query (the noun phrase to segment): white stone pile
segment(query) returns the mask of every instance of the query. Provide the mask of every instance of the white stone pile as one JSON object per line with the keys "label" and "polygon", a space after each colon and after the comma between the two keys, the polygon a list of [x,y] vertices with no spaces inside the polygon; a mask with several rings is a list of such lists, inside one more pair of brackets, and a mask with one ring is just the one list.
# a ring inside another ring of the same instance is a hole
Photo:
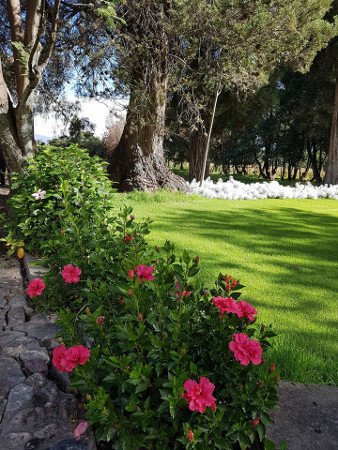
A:
{"label": "white stone pile", "polygon": [[231,175],[229,180],[225,182],[221,179],[214,183],[209,177],[204,181],[201,188],[199,183],[194,179],[191,183],[187,183],[189,192],[210,198],[218,198],[232,200],[248,200],[274,198],[314,199],[323,198],[329,198],[338,200],[338,185],[330,185],[313,186],[310,182],[302,183],[296,183],[294,187],[290,186],[284,186],[276,181],[264,182],[259,182],[247,184],[234,180]]}

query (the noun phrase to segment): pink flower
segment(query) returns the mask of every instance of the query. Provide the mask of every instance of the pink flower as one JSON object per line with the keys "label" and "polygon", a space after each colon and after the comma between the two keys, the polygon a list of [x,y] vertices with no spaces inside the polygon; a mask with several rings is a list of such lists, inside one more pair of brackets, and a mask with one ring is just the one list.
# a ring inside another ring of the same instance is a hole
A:
{"label": "pink flower", "polygon": [[216,398],[212,394],[215,388],[214,384],[211,383],[209,379],[201,376],[198,384],[195,380],[188,379],[184,384],[185,391],[182,396],[189,404],[189,409],[192,411],[199,411],[200,413],[204,413],[207,407],[216,406],[215,404]]}
{"label": "pink flower", "polygon": [[82,345],[74,346],[67,349],[63,344],[53,349],[53,354],[52,361],[53,365],[61,372],[71,372],[79,365],[84,365],[88,360],[90,356],[90,350],[86,347]]}
{"label": "pink flower", "polygon": [[78,440],[82,437],[80,436],[85,433],[89,425],[88,421],[82,420],[84,421],[80,421],[74,430],[74,437],[77,441]]}
{"label": "pink flower", "polygon": [[75,283],[79,282],[81,273],[81,269],[71,264],[65,265],[62,271],[61,274],[65,282],[69,284],[71,283]]}
{"label": "pink flower", "polygon": [[[66,365],[68,364],[64,364],[64,360],[67,352],[67,348],[63,345],[54,348],[53,351],[52,358],[52,362],[56,369],[62,372],[66,372],[68,371],[65,366],[69,367]],[[70,371],[73,369],[69,370]]]}
{"label": "pink flower", "polygon": [[255,320],[255,315],[257,314],[257,310],[248,303],[249,302],[244,301],[240,301],[236,304],[238,309],[236,313],[239,318],[244,318],[242,317],[248,318],[249,321],[252,322]]}
{"label": "pink flower", "polygon": [[105,316],[99,316],[98,318],[97,316],[96,323],[96,324],[101,325],[103,325],[105,321]]}
{"label": "pink flower", "polygon": [[237,333],[233,335],[233,340],[229,344],[230,349],[234,354],[235,361],[239,361],[241,365],[246,366],[251,362],[255,365],[261,364],[262,360],[262,348],[260,344],[257,340],[250,339],[247,334],[243,333]]}
{"label": "pink flower", "polygon": [[152,275],[154,271],[154,267],[152,266],[147,266],[143,264],[135,267],[140,284],[142,284],[142,280],[151,281],[152,281],[156,278]]}
{"label": "pink flower", "polygon": [[238,303],[231,297],[224,298],[220,296],[218,296],[213,298],[213,304],[219,309],[221,318],[223,317],[224,313],[233,313],[237,314],[238,310]]}
{"label": "pink flower", "polygon": [[41,295],[46,286],[44,282],[41,278],[35,278],[29,282],[26,291],[27,295],[31,298],[33,298]]}

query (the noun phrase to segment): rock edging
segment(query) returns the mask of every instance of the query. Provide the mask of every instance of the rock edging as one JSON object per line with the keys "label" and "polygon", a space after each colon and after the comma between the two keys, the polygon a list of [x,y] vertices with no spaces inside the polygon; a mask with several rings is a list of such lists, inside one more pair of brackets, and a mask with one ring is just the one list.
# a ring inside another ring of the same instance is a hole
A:
{"label": "rock edging", "polygon": [[[80,403],[73,394],[61,388],[69,384],[68,376],[57,377],[50,363],[50,350],[58,343],[54,338],[60,328],[55,323],[55,316],[51,315],[46,317],[38,313],[28,304],[24,293],[19,261],[13,258],[0,257],[0,445],[1,450],[92,450],[96,449],[93,437],[75,440],[73,434],[74,428],[83,417]],[[26,265],[26,276],[30,277],[29,270],[29,265]]]}

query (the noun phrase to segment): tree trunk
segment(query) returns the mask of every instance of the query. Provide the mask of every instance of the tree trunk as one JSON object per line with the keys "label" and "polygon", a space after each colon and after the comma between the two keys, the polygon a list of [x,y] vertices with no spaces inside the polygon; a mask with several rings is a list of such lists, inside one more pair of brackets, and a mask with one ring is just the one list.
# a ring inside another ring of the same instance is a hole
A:
{"label": "tree trunk", "polygon": [[3,78],[0,61],[0,127],[1,131],[0,136],[0,147],[6,161],[9,172],[20,170],[23,160],[33,154],[35,146],[34,133],[33,98],[33,92],[28,100],[22,107],[19,103],[15,108],[14,106],[6,84]]}
{"label": "tree trunk", "polygon": [[338,82],[336,82],[335,88],[334,103],[331,126],[330,141],[328,156],[328,159],[324,181],[325,183],[334,185],[338,183]]}
{"label": "tree trunk", "polygon": [[2,69],[1,58],[0,61],[0,133],[0,148],[6,162],[7,167],[10,172],[15,171],[20,169],[23,158],[23,156],[17,134],[15,111],[3,76]]}
{"label": "tree trunk", "polygon": [[322,181],[319,170],[318,171],[317,160],[317,150],[315,144],[313,147],[313,153],[312,151],[312,147],[311,142],[309,137],[307,144],[307,150],[309,158],[311,162],[311,166],[313,171],[313,179],[311,179],[317,182],[317,183],[321,183]]}
{"label": "tree trunk", "polygon": [[[34,104],[34,92],[40,81],[44,70],[50,58],[55,43],[58,26],[58,19],[60,0],[54,0],[54,4],[48,8],[42,7],[42,0],[32,0],[28,2],[21,2],[17,0],[7,0],[7,8],[13,55],[12,72],[15,76],[15,94],[16,104],[14,104],[3,74],[1,56],[0,60],[0,150],[4,157],[9,172],[20,170],[23,160],[32,155],[35,149],[33,108]],[[21,19],[25,15],[25,22]],[[24,15],[22,7],[25,11]]]}
{"label": "tree trunk", "polygon": [[[183,179],[170,171],[165,162],[163,146],[165,127],[165,117],[167,97],[167,74],[159,69],[152,77],[145,93],[147,104],[147,108],[139,108],[140,88],[134,88],[138,91],[131,92],[125,127],[120,142],[111,155],[109,170],[112,179],[119,183],[119,190],[124,191],[139,190],[152,191],[162,187],[185,190],[186,185]],[[142,86],[140,82],[137,86]]]}
{"label": "tree trunk", "polygon": [[[202,177],[204,156],[207,143],[207,133],[204,125],[199,123],[196,129],[192,132],[190,137],[189,154],[189,180],[195,179],[199,181]],[[205,174],[205,178],[209,177],[210,167],[210,161],[207,161],[206,169]]]}

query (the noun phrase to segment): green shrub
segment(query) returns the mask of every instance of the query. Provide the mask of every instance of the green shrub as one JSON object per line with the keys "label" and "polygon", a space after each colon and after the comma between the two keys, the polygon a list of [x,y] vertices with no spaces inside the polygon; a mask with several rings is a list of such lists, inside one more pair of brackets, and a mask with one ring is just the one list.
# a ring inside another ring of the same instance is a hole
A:
{"label": "green shrub", "polygon": [[[145,240],[149,223],[138,223],[127,206],[115,216],[111,202],[111,189],[102,165],[96,160],[94,173],[88,174],[91,159],[79,149],[71,148],[65,156],[70,174],[64,179],[54,150],[48,149],[36,157],[26,169],[27,179],[20,175],[16,181],[16,191],[12,203],[19,228],[31,246],[44,255],[51,269],[42,282],[35,280],[41,300],[37,304],[58,310],[63,344],[53,351],[53,363],[58,370],[72,370],[72,384],[83,395],[87,418],[94,430],[98,442],[110,442],[108,448],[132,450],[145,449],[245,449],[265,440],[265,427],[270,422],[269,411],[277,402],[276,388],[278,377],[275,367],[266,364],[265,353],[274,334],[270,327],[256,324],[253,307],[239,300],[243,286],[221,273],[210,291],[198,283],[199,259],[184,252],[180,258],[176,256],[173,245],[168,242],[162,247],[149,248]],[[194,395],[201,396],[199,384],[208,379],[209,392],[198,409],[187,386],[194,385]],[[252,349],[238,351],[229,347],[235,338],[242,337]],[[38,188],[47,192],[40,201],[30,198]],[[71,280],[65,270],[75,270],[77,279]],[[27,291],[36,303],[34,285]],[[39,206],[39,214],[34,214],[33,204]],[[26,211],[21,211],[26,201],[29,205]],[[245,306],[245,315],[239,308]]]}
{"label": "green shrub", "polygon": [[106,164],[97,157],[90,157],[86,151],[74,145],[67,148],[53,147],[46,145],[24,167],[23,171],[14,175],[12,181],[12,190],[13,194],[10,202],[12,226],[19,238],[23,238],[30,249],[35,251],[41,248],[43,243],[61,230],[64,221],[70,218],[72,220],[81,216],[83,221],[89,225],[94,224],[101,220],[102,215],[107,215],[112,207],[112,189],[106,173]]}

